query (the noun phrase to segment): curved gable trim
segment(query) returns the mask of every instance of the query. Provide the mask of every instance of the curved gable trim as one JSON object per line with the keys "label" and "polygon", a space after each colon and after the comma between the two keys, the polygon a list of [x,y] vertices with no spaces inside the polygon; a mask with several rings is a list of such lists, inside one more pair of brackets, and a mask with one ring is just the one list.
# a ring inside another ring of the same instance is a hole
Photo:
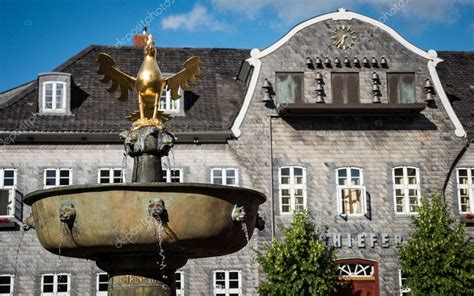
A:
{"label": "curved gable trim", "polygon": [[334,20],[348,20],[357,19],[375,26],[381,29],[389,34],[408,49],[417,54],[429,60],[436,60],[441,61],[437,56],[436,52],[432,51],[427,52],[417,47],[405,39],[400,34],[390,27],[381,22],[369,17],[341,8],[337,12],[326,14],[312,18],[299,24],[292,29],[285,35],[272,45],[261,51],[258,50],[254,52],[256,58],[262,58],[276,50],[283,45],[297,33],[305,28],[317,23],[331,19]]}
{"label": "curved gable trim", "polygon": [[257,84],[261,66],[260,59],[275,51],[283,45],[297,33],[307,27],[320,22],[331,19],[336,20],[348,20],[357,19],[375,26],[390,34],[394,39],[411,51],[428,60],[428,68],[436,90],[443,104],[448,115],[455,127],[455,134],[459,137],[466,137],[466,133],[462,124],[455,113],[443,88],[436,70],[436,65],[444,60],[438,58],[437,52],[433,50],[425,51],[417,47],[408,41],[393,29],[381,22],[366,16],[340,8],[337,12],[326,14],[312,18],[297,25],[275,43],[263,50],[255,49],[251,50],[251,57],[247,60],[254,68],[250,83],[242,106],[232,126],[231,130],[236,138],[240,137],[241,133],[240,128],[248,110]]}

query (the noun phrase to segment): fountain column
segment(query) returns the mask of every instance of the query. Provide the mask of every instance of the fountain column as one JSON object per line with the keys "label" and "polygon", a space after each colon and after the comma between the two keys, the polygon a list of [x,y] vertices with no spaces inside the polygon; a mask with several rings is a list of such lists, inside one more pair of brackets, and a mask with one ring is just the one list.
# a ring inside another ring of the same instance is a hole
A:
{"label": "fountain column", "polygon": [[[124,141],[125,149],[128,155],[134,159],[132,182],[136,183],[147,182],[162,182],[162,165],[161,158],[168,155],[175,139],[173,135],[169,133],[161,131],[154,126],[149,126],[133,131],[126,131],[120,134],[121,137]],[[178,267],[184,265],[186,262],[171,262],[172,258],[170,256],[167,269],[155,272],[142,273],[138,270],[130,269],[129,274],[115,274],[111,271],[108,286],[108,296],[172,296],[176,295],[175,288],[175,275],[176,269],[172,268],[174,263]],[[98,265],[102,265],[107,270],[114,270],[114,266],[121,266],[122,271],[124,265],[132,267],[136,261],[140,261],[139,255],[130,262],[119,257],[114,260],[116,262],[102,262],[98,261]],[[162,259],[157,252],[156,258],[147,258],[149,264],[159,266]],[[146,263],[138,265],[142,266]]]}

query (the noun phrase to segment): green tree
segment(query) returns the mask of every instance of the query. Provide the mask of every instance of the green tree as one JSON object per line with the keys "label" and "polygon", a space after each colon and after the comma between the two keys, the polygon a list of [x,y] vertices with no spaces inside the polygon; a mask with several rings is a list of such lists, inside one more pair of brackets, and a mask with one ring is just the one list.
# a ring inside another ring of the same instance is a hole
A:
{"label": "green tree", "polygon": [[299,295],[330,295],[338,284],[337,272],[337,268],[335,264],[335,253],[333,248],[328,248],[325,243],[320,237],[324,232],[318,234],[315,230],[315,226],[310,220],[307,211],[294,212],[292,224],[290,226],[283,228],[284,239],[274,239],[272,242],[265,245],[263,254],[257,254],[257,260],[266,274],[266,281],[262,282],[258,289],[259,295],[284,295],[288,296]]}
{"label": "green tree", "polygon": [[413,229],[410,239],[400,247],[400,253],[401,267],[407,279],[406,288],[411,288],[412,295],[457,295],[473,295],[474,291],[474,245],[466,240],[464,225],[455,224],[450,212],[450,207],[445,203],[442,194],[434,194],[429,198],[423,199],[417,215],[412,218]]}

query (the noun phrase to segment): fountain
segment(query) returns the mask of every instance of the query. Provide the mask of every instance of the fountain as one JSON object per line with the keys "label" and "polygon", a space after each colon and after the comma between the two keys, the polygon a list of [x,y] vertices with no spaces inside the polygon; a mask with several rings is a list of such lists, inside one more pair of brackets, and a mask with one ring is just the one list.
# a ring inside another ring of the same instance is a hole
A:
{"label": "fountain", "polygon": [[190,259],[226,255],[242,249],[248,242],[255,228],[263,229],[264,222],[257,214],[259,205],[266,201],[265,195],[253,190],[221,185],[182,183],[161,183],[162,177],[161,158],[167,156],[175,140],[174,136],[165,130],[164,122],[172,118],[157,109],[163,89],[170,91],[173,99],[179,98],[178,89],[188,90],[200,72],[200,58],[194,57],[185,62],[184,69],[168,79],[163,79],[155,58],[156,50],[150,34],[145,49],[145,58],[136,78],[129,76],[118,69],[113,58],[106,54],[99,54],[99,73],[105,76],[101,81],[106,83],[112,81],[112,85],[108,90],[113,93],[120,86],[121,93],[120,100],[126,100],[130,91],[135,87],[138,93],[139,111],[132,113],[130,118],[133,122],[132,128],[120,135],[124,141],[127,154],[134,159],[132,183],[113,184],[75,185],[35,191],[25,197],[24,202],[32,207],[32,215],[25,220],[24,229],[35,228],[40,244],[47,250],[57,255],[94,260],[98,267],[109,273],[109,295],[115,296],[130,295],[175,295],[174,273]]}

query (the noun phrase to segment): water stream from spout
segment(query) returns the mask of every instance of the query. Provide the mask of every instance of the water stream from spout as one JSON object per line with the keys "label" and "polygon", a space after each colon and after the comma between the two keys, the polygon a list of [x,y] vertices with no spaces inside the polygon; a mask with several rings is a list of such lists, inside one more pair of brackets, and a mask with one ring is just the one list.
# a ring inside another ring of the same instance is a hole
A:
{"label": "water stream from spout", "polygon": [[163,247],[163,224],[160,217],[156,217],[155,224],[156,222],[156,237],[158,241],[159,255],[161,258],[161,262],[157,260],[157,264],[161,265],[160,266],[160,269],[163,275],[163,277],[167,277],[163,274],[163,272],[166,266],[165,261],[165,255]]}
{"label": "water stream from spout", "polygon": [[247,244],[247,246],[250,242],[248,231],[247,225],[246,225],[245,221],[242,221],[242,230],[244,233],[246,238]]}
{"label": "water stream from spout", "polygon": [[126,151],[123,152],[122,167],[122,173],[121,171],[122,182],[126,182],[126,176],[127,166],[128,156]]}
{"label": "water stream from spout", "polygon": [[60,239],[58,247],[58,257],[59,255],[58,260],[59,258],[58,262],[57,267],[59,267],[61,263],[61,254],[62,250],[61,250],[63,242],[64,236],[62,230],[60,233]]}

